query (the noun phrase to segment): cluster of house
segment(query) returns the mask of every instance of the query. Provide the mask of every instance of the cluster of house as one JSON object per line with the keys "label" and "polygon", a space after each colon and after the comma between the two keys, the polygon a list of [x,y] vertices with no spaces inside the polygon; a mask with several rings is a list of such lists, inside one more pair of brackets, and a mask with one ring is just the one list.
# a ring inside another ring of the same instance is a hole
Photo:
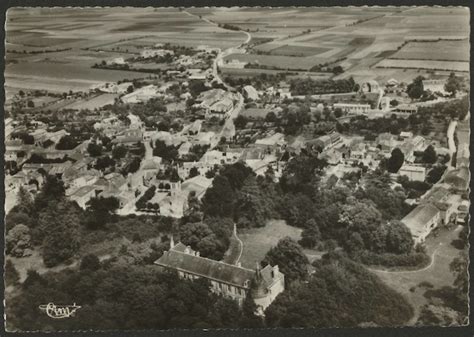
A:
{"label": "cluster of house", "polygon": [[423,242],[433,229],[441,225],[446,225],[450,223],[464,223],[464,219],[468,212],[469,202],[464,195],[467,191],[469,187],[470,175],[469,168],[465,166],[461,166],[451,171],[446,174],[442,183],[436,185],[422,197],[417,206],[407,215],[401,220],[408,228],[412,234],[415,244]]}
{"label": "cluster of house", "polygon": [[[418,204],[402,221],[410,230],[416,243],[422,243],[431,232],[431,231],[441,225],[452,223],[464,224],[469,211],[469,199],[468,194],[470,182],[469,157],[469,142],[460,142],[458,146],[455,169],[449,166],[447,170],[439,183],[438,183],[422,197]],[[458,128],[458,132],[465,132],[469,133],[469,123],[460,122]]]}
{"label": "cluster of house", "polygon": [[219,119],[224,119],[229,116],[230,113],[239,99],[237,94],[219,88],[217,89],[213,89],[202,92],[196,99],[195,108],[200,108],[205,110],[205,117],[210,118],[215,117]]}

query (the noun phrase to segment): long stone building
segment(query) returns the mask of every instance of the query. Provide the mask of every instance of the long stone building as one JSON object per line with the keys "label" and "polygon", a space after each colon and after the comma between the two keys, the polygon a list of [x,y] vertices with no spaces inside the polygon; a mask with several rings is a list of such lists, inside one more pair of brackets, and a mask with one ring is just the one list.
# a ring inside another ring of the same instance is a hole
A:
{"label": "long stone building", "polygon": [[262,313],[284,289],[284,274],[280,272],[277,265],[273,266],[268,265],[262,269],[259,266],[254,270],[206,258],[200,256],[199,252],[195,251],[181,243],[176,244],[171,240],[170,248],[154,263],[165,270],[173,270],[177,271],[180,277],[193,280],[200,278],[204,278],[210,281],[212,292],[237,301],[240,306],[249,294],[253,299],[260,313]]}

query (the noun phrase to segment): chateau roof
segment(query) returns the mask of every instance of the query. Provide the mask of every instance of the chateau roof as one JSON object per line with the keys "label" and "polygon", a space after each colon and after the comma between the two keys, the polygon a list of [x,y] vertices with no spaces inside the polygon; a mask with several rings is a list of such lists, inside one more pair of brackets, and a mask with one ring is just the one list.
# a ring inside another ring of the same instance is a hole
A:
{"label": "chateau roof", "polygon": [[168,251],[165,251],[163,255],[154,263],[167,268],[170,268],[189,273],[202,277],[248,289],[250,288],[250,281],[255,275],[255,271],[248,269],[205,258],[184,252],[185,248],[181,242]]}

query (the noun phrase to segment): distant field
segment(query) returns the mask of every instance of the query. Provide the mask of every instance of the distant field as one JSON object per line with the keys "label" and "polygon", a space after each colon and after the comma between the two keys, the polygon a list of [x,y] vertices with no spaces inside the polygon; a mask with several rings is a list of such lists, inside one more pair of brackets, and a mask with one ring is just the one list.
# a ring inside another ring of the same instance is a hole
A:
{"label": "distant field", "polygon": [[116,94],[102,94],[87,100],[81,100],[77,102],[71,104],[64,107],[64,109],[69,109],[78,110],[85,109],[94,110],[95,108],[99,108],[109,104],[113,104],[114,103],[114,99],[118,97],[120,95]]}
{"label": "distant field", "polygon": [[308,56],[317,55],[329,50],[328,48],[315,47],[295,46],[285,45],[271,50],[270,52],[272,55],[291,56]]}
{"label": "distant field", "polygon": [[451,41],[441,40],[443,41],[427,42],[410,42],[389,58],[394,59],[403,59],[426,60],[458,61],[469,61],[470,52],[469,49],[469,40],[455,41]]}
{"label": "distant field", "polygon": [[115,82],[119,80],[143,78],[148,74],[129,71],[122,71],[98,69],[94,69],[87,66],[80,66],[71,64],[51,63],[20,63],[7,65],[5,71],[5,86],[12,88],[37,89],[45,89],[58,92],[63,92],[71,90],[76,91],[88,90],[93,85],[105,82]]}
{"label": "distant field", "polygon": [[288,225],[282,220],[271,220],[266,223],[265,227],[238,231],[238,235],[243,243],[243,252],[240,261],[243,267],[251,268],[255,268],[256,263],[261,261],[269,250],[277,244],[279,240],[287,236],[288,236],[296,240],[300,239],[302,230]]}
{"label": "distant field", "polygon": [[313,57],[282,56],[272,55],[241,54],[232,54],[228,56],[227,55],[226,60],[231,60],[236,59],[243,62],[256,63],[272,67],[276,67],[282,69],[301,69],[308,70],[314,66],[320,64],[328,62],[328,59]]}
{"label": "distant field", "polygon": [[417,69],[442,70],[447,70],[465,72],[469,72],[469,62],[449,61],[423,60],[412,60],[390,59],[385,59],[378,63],[375,67],[382,68]]}
{"label": "distant field", "polygon": [[306,78],[309,77],[315,79],[326,79],[332,76],[332,74],[326,73],[312,73],[287,70],[271,70],[263,69],[247,68],[243,69],[227,68],[219,68],[222,72],[223,77],[229,76],[246,78],[249,77],[254,77],[261,74],[274,75],[281,73],[287,74],[287,78],[293,78],[302,77]]}

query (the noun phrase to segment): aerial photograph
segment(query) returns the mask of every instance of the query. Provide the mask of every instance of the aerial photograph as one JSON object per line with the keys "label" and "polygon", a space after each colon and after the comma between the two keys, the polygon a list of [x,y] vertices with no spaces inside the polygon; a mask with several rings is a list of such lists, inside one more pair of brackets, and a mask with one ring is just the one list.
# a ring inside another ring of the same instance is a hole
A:
{"label": "aerial photograph", "polygon": [[457,327],[469,325],[469,291],[470,91],[470,9],[465,7],[364,7],[12,7],[6,12],[4,91],[5,330],[11,332],[117,331],[186,329],[353,328],[394,327]]}

